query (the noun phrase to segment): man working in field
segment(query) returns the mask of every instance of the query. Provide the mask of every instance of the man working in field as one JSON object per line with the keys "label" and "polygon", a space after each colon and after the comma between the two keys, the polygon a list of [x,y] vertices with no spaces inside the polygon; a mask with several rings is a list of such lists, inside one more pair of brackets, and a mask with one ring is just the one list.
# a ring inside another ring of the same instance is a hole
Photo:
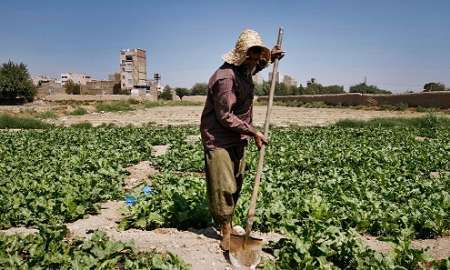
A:
{"label": "man working in field", "polygon": [[209,81],[207,98],[201,118],[201,134],[204,147],[209,208],[216,223],[221,226],[222,239],[221,246],[225,251],[229,249],[232,216],[241,190],[245,165],[245,149],[249,138],[253,137],[258,148],[267,141],[263,134],[255,129],[252,125],[252,110],[254,94],[254,87],[252,76],[266,67],[269,62],[284,57],[281,48],[274,47],[271,52],[264,44],[259,34],[252,30],[245,30],[240,35],[234,49],[223,56],[224,63],[211,77]]}

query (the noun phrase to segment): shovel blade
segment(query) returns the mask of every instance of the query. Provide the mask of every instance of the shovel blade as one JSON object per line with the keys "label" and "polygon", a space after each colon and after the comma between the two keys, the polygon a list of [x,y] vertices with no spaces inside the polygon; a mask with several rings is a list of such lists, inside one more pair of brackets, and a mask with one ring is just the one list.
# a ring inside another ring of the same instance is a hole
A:
{"label": "shovel blade", "polygon": [[231,234],[230,241],[230,246],[229,255],[231,264],[235,267],[239,269],[255,269],[259,263],[261,259],[261,252],[263,244],[264,244],[262,239],[255,238],[250,236],[246,239],[245,235],[237,235]]}

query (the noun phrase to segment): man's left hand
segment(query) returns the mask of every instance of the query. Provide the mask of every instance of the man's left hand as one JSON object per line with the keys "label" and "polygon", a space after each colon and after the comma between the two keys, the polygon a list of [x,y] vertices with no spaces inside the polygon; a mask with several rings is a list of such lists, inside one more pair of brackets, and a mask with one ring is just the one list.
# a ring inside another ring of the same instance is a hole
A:
{"label": "man's left hand", "polygon": [[271,62],[274,62],[276,58],[277,59],[279,60],[282,59],[284,57],[285,53],[281,48],[280,46],[276,45],[272,48],[271,53]]}

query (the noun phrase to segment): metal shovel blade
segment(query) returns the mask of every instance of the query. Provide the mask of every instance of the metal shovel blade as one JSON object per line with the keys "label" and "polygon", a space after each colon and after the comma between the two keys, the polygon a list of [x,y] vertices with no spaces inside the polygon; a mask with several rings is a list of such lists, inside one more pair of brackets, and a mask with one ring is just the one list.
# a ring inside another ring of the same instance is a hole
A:
{"label": "metal shovel blade", "polygon": [[238,269],[255,269],[259,263],[261,259],[261,253],[263,244],[263,240],[249,236],[246,240],[246,235],[239,235],[231,234],[230,241],[230,246],[229,255],[230,261],[233,266]]}

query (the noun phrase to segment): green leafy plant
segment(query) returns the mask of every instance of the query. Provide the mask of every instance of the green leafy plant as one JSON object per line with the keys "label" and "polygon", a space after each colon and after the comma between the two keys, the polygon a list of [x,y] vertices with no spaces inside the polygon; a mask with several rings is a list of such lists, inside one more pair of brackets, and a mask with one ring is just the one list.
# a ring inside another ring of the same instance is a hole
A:
{"label": "green leafy plant", "polygon": [[52,227],[41,226],[37,235],[15,235],[9,236],[0,234],[0,269],[7,269],[119,269],[169,269],[180,270],[191,269],[188,265],[183,262],[176,256],[169,253],[165,254],[160,254],[154,251],[139,254],[131,243],[116,242],[112,241],[102,232],[95,232],[89,240],[75,239],[69,240],[64,238],[68,232],[66,227],[62,226],[50,226]]}

